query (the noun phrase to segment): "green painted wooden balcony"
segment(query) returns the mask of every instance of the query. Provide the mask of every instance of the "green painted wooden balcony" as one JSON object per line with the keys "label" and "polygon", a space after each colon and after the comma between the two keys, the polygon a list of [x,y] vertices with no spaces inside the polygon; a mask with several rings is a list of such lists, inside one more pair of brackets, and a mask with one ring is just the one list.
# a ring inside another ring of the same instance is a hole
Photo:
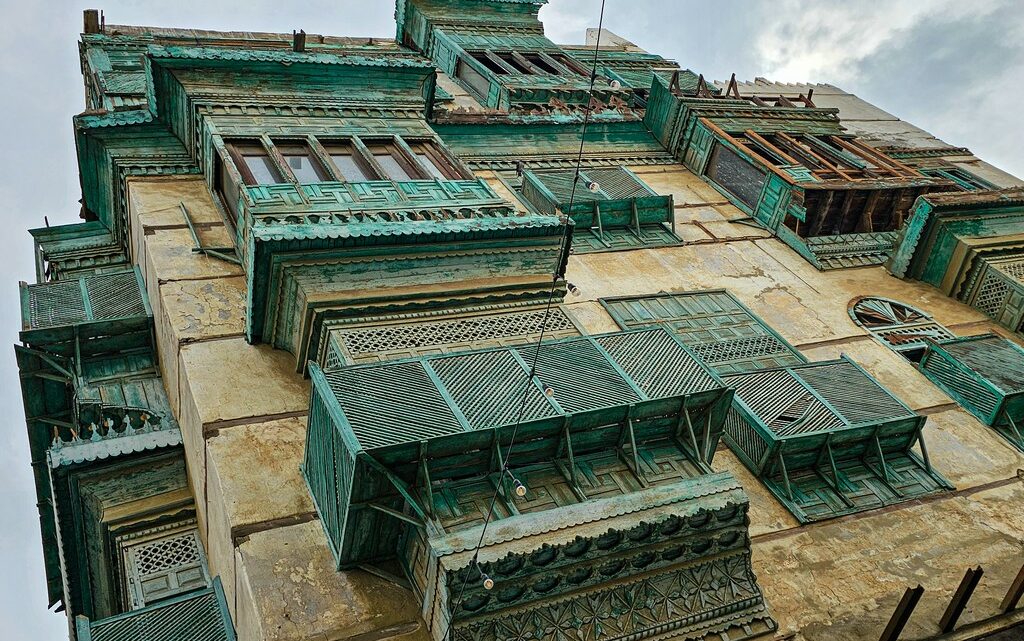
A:
{"label": "green painted wooden balcony", "polygon": [[[738,588],[702,598],[686,597],[673,616],[651,605],[652,627],[704,629],[719,617],[742,619],[759,631],[774,629],[750,569],[745,496],[730,474],[711,474],[710,467],[732,393],[668,330],[656,328],[545,342],[534,378],[528,377],[536,346],[498,348],[327,370],[311,365],[313,387],[303,470],[339,569],[397,561],[423,601],[423,613],[436,638],[454,620],[457,638],[508,638],[510,629],[543,637],[541,623],[556,596],[593,608],[601,599],[627,598],[633,589],[661,590],[672,600],[677,587],[706,571]],[[480,537],[492,496],[496,498],[479,565],[473,565],[471,548]],[[639,632],[646,627],[601,612],[609,629]],[[466,575],[474,579],[460,606],[456,596]],[[498,582],[493,592],[481,587],[481,570]],[[500,471],[515,434],[508,473]],[[731,638],[745,638],[741,625]]]}
{"label": "green painted wooden balcony", "polygon": [[892,158],[845,132],[835,108],[816,108],[808,97],[771,104],[756,96],[741,96],[738,88],[719,96],[705,90],[684,91],[655,75],[644,121],[656,136],[680,161],[753,219],[821,270],[883,264],[895,250],[900,230],[918,196],[956,189],[955,182],[942,176],[928,176]]}
{"label": "green painted wooden balcony", "polygon": [[[575,222],[574,251],[584,252],[679,244],[681,240],[674,233],[674,213],[672,196],[659,196],[632,172],[623,167],[586,169],[580,172],[578,180],[573,170],[533,171],[528,170],[523,173],[522,194],[539,211],[552,215],[559,211],[569,216]],[[576,181],[575,193],[572,185]]]}
{"label": "green painted wooden balcony", "polygon": [[323,322],[350,313],[361,305],[374,306],[378,313],[419,310],[530,300],[546,300],[553,270],[564,270],[563,234],[570,233],[557,217],[519,210],[495,193],[483,179],[463,180],[372,181],[347,183],[285,184],[246,187],[245,215],[251,233],[240,228],[241,255],[248,274],[247,336],[251,342],[266,342],[295,354],[297,369],[304,370],[308,353],[317,354]]}
{"label": "green painted wooden balcony", "polygon": [[22,331],[20,337],[25,344],[45,350],[50,354],[82,358],[91,354],[143,348],[151,343],[152,312],[140,273],[137,269],[84,276],[78,278],[30,285],[21,282]]}
{"label": "green painted wooden balcony", "polygon": [[1018,448],[1024,451],[1024,348],[994,333],[976,336],[930,341],[918,367],[926,376],[985,424],[990,426]]}
{"label": "green painted wooden balcony", "polygon": [[[922,434],[925,420],[902,403],[853,362],[845,357],[838,360],[724,376],[724,380],[737,391],[726,425],[724,440],[743,462],[801,522],[814,521],[865,510],[953,488],[949,483],[930,466]],[[921,457],[911,450],[919,443]]]}
{"label": "green painted wooden balcony", "polygon": [[63,593],[59,547],[53,513],[60,500],[52,491],[52,474],[64,468],[181,444],[181,435],[170,408],[157,366],[152,313],[139,271],[128,270],[31,285],[21,284],[23,330],[20,334],[22,344],[15,346],[40,515],[50,599],[55,603]]}
{"label": "green painted wooden balcony", "polygon": [[75,618],[76,641],[232,641],[236,639],[219,577],[216,577],[211,587],[164,601],[136,610],[94,621],[82,616]]}

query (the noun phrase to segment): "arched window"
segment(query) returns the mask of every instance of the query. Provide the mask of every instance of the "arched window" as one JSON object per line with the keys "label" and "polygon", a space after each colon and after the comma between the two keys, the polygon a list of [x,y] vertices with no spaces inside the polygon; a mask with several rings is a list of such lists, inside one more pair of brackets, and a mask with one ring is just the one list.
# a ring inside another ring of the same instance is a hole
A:
{"label": "arched window", "polygon": [[862,297],[851,302],[849,312],[854,321],[896,352],[914,362],[918,362],[923,354],[927,339],[938,340],[953,338],[953,334],[925,313],[910,306],[890,299],[871,297]]}

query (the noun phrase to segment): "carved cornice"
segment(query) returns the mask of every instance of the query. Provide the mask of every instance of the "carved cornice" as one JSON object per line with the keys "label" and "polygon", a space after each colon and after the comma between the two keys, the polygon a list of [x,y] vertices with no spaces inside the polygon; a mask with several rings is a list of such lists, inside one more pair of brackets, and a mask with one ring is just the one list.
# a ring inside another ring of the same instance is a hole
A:
{"label": "carved cornice", "polygon": [[508,639],[609,639],[636,641],[647,638],[663,638],[669,634],[683,638],[704,638],[717,632],[731,631],[728,638],[737,640],[756,637],[776,630],[776,624],[767,613],[761,592],[751,571],[749,552],[741,552],[700,563],[674,569],[590,592],[549,600],[531,608],[499,613],[454,625],[454,637],[460,641],[494,641]]}

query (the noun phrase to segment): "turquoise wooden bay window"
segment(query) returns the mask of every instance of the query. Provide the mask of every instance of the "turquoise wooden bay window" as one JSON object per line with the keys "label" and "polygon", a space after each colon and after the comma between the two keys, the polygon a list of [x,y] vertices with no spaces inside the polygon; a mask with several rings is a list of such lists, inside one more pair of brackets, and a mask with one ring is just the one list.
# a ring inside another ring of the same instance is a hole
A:
{"label": "turquoise wooden bay window", "polygon": [[835,109],[816,108],[808,97],[796,102],[783,98],[774,105],[757,96],[742,96],[735,84],[723,95],[712,93],[705,87],[684,91],[678,84],[655,75],[644,121],[651,130],[691,171],[700,176],[753,219],[821,270],[883,264],[896,249],[899,232],[919,195],[958,188],[948,176],[928,176],[888,156],[845,131]]}
{"label": "turquoise wooden bay window", "polygon": [[[726,290],[601,299],[610,316],[623,328],[661,326],[671,330],[736,392],[722,439],[738,457],[801,522],[822,520],[952,488],[928,463],[921,432],[926,418],[913,412],[849,359],[808,364],[800,353]],[[920,442],[923,460],[910,450]]]}
{"label": "turquoise wooden bay window", "polygon": [[[816,521],[887,505],[954,488],[951,484],[930,466],[922,433],[926,418],[913,412],[852,361],[844,357],[838,360],[724,376],[725,382],[737,390],[723,438],[737,456],[801,522]],[[921,457],[911,449],[918,443]]]}
{"label": "turquoise wooden bay window", "polygon": [[[649,627],[709,626],[718,616],[749,617],[759,629],[775,629],[750,570],[745,495],[730,474],[713,474],[710,467],[731,397],[729,390],[665,329],[657,328],[551,341],[541,349],[535,379],[528,376],[535,346],[489,349],[328,370],[310,366],[313,386],[303,471],[339,569],[397,559],[423,604],[425,617],[435,636],[452,624],[456,632],[500,639],[502,626],[532,629],[531,611],[556,595],[579,600],[609,598],[609,580],[643,573],[671,594],[683,576],[707,573],[732,577],[735,588],[669,616],[661,609]],[[544,546],[528,541],[544,532],[566,530],[585,524],[587,533],[563,544],[561,535],[544,537]],[[470,562],[471,550],[479,538],[494,495],[494,511],[477,565]],[[498,582],[493,592],[481,586],[480,571]],[[471,582],[459,606],[455,602],[467,577]],[[510,457],[508,472],[501,473],[504,457]]]}
{"label": "turquoise wooden bay window", "polygon": [[125,641],[129,639],[143,639],[147,641],[172,641],[201,639],[205,641],[235,641],[236,638],[219,576],[209,588],[190,593],[133,611],[94,621],[82,616],[75,618],[76,641]]}
{"label": "turquoise wooden bay window", "polygon": [[994,429],[1017,448],[1024,450],[1024,348],[995,334],[929,341],[919,365],[920,371],[981,421]]}
{"label": "turquoise wooden bay window", "polygon": [[550,215],[559,210],[575,222],[574,251],[587,252],[681,244],[681,239],[674,233],[674,215],[672,196],[660,196],[628,169],[618,167],[580,170],[578,178],[574,170],[524,171],[521,194],[539,211]]}

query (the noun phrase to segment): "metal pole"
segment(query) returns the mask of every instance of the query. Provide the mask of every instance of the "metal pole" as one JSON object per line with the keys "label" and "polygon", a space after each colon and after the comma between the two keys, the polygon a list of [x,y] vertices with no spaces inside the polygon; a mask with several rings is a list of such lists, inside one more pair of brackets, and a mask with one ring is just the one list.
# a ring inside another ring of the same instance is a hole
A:
{"label": "metal pole", "polygon": [[939,623],[940,628],[943,633],[948,633],[953,631],[960,616],[978,584],[984,572],[979,565],[977,568],[969,568],[952,598]]}
{"label": "metal pole", "polygon": [[914,588],[907,588],[881,636],[879,641],[897,641],[905,626],[917,605],[925,590],[920,584]]}
{"label": "metal pole", "polygon": [[1015,579],[1012,583],[1008,591],[1000,605],[1001,612],[1008,613],[1016,608],[1024,593],[1024,565],[1022,565]]}

